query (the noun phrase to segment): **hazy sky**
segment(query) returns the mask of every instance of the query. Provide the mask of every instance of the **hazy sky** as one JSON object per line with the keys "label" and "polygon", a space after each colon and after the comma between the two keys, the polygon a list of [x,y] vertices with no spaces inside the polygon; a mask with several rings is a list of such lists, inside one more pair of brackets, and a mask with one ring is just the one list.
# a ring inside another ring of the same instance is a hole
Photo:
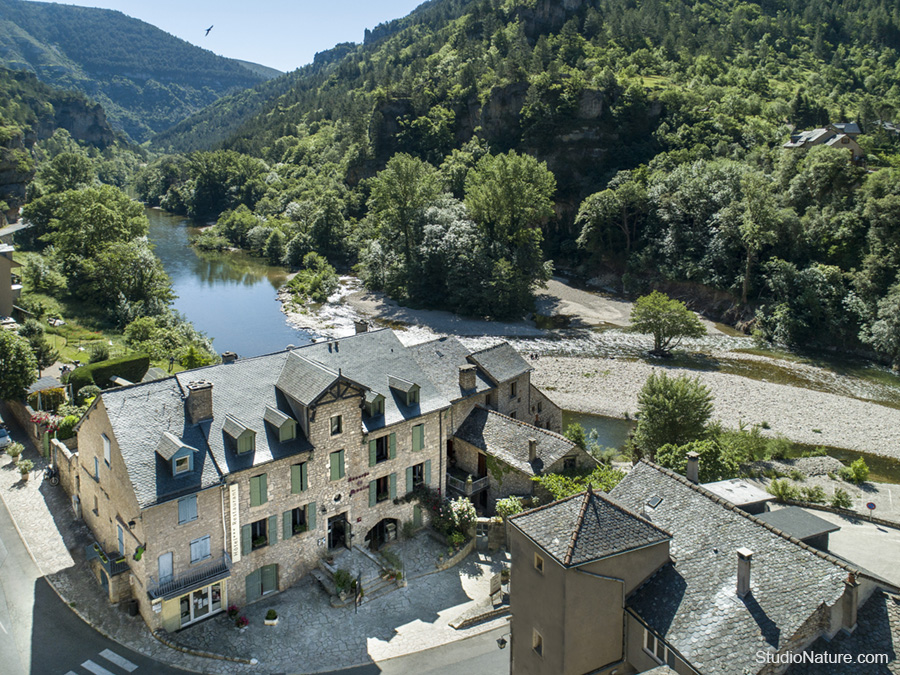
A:
{"label": "hazy sky", "polygon": [[[255,62],[284,71],[289,71],[311,62],[315,53],[326,50],[341,42],[362,42],[365,28],[372,28],[380,23],[406,15],[425,0],[253,0],[240,2],[227,0],[56,0],[66,4],[119,10],[129,16],[140,19],[180,38],[220,55]],[[211,25],[215,26],[208,36],[204,36],[205,29]]]}

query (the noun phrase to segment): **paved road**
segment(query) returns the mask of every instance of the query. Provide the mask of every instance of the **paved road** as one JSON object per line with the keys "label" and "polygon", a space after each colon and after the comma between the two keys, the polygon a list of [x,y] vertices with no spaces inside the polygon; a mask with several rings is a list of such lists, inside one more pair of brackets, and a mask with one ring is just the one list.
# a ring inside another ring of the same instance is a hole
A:
{"label": "paved road", "polygon": [[5,505],[0,499],[0,671],[5,675],[123,675],[130,673],[152,675],[182,675],[185,671],[167,667],[105,638],[84,622],[62,602],[40,573],[17,533]]}

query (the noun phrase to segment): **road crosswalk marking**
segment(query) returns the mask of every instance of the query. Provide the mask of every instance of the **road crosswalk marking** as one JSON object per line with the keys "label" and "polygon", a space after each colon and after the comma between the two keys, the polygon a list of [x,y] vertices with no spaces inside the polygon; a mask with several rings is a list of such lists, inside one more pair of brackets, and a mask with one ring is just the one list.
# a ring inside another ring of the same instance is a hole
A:
{"label": "road crosswalk marking", "polygon": [[110,671],[97,664],[90,660],[88,660],[81,664],[81,666],[95,675],[114,675]]}
{"label": "road crosswalk marking", "polygon": [[108,649],[100,652],[100,656],[109,661],[115,664],[124,670],[130,673],[137,669],[138,666],[116,653]]}

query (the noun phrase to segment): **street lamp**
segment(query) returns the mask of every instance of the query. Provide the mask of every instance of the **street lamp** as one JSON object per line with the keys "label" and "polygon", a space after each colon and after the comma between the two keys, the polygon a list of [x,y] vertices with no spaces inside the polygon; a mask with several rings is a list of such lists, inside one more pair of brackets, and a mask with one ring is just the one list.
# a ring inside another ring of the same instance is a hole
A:
{"label": "street lamp", "polygon": [[509,641],[505,637],[511,635],[511,633],[505,633],[499,637],[496,641],[499,649],[504,650],[507,645]]}

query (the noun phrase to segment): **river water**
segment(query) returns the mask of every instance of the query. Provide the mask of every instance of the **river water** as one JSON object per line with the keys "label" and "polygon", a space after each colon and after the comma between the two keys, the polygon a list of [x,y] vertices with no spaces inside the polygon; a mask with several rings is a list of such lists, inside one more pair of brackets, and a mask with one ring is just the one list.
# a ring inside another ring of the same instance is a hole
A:
{"label": "river water", "polygon": [[298,346],[311,342],[313,336],[309,332],[293,328],[288,324],[276,297],[277,289],[285,283],[287,276],[284,268],[271,266],[261,260],[242,253],[229,252],[221,253],[199,251],[189,246],[189,238],[200,232],[189,219],[148,207],[146,214],[150,222],[149,237],[170,278],[177,298],[173,308],[184,315],[195,327],[214,339],[214,346],[217,352],[234,351],[242,358],[280,351],[290,344]]}

